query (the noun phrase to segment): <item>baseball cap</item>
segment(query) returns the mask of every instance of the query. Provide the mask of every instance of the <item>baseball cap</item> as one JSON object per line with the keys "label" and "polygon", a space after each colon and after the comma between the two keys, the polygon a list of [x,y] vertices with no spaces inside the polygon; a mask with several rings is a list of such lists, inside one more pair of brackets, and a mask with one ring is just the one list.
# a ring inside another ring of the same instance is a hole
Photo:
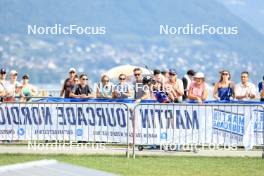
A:
{"label": "baseball cap", "polygon": [[6,74],[6,69],[2,68],[1,67],[0,73],[2,74]]}
{"label": "baseball cap", "polygon": [[169,74],[177,75],[177,73],[175,69],[169,69]]}
{"label": "baseball cap", "polygon": [[72,67],[72,68],[69,69],[69,72],[76,72],[76,69]]}

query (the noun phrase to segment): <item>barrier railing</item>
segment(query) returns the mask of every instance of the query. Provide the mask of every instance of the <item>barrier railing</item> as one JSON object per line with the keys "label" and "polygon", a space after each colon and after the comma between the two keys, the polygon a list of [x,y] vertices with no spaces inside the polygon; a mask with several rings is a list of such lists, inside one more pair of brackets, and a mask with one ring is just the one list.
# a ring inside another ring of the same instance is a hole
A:
{"label": "barrier railing", "polygon": [[129,110],[127,105],[122,103],[102,103],[104,102],[97,103],[93,102],[65,103],[47,103],[39,102],[17,103],[4,102],[0,104],[0,140],[5,141],[58,141],[62,142],[72,141],[77,142],[81,141],[85,142],[104,143],[115,145],[117,144],[127,146],[127,151],[126,152],[128,155],[129,143],[129,129],[132,129],[129,118]]}
{"label": "barrier railing", "polygon": [[179,146],[194,145],[206,145],[215,144],[223,146],[242,146],[249,150],[254,146],[259,147],[263,147],[263,157],[264,155],[264,110],[263,105],[259,104],[162,104],[158,103],[136,104],[133,100],[121,103],[113,102],[39,102],[16,103],[6,102],[0,104],[0,140],[5,141],[49,141],[100,142],[126,146],[126,152],[128,157],[131,143],[133,146],[133,156],[135,156],[135,150],[136,146],[158,146],[162,147],[170,145]]}
{"label": "barrier railing", "polygon": [[146,146],[152,145],[161,147],[173,145],[174,146],[208,146],[212,145],[225,146],[234,146],[238,147],[243,146],[247,149],[250,149],[254,146],[264,147],[264,109],[262,105],[238,104],[140,104],[135,106],[134,110],[133,131],[133,155],[135,158],[135,147],[138,146],[142,149]]}

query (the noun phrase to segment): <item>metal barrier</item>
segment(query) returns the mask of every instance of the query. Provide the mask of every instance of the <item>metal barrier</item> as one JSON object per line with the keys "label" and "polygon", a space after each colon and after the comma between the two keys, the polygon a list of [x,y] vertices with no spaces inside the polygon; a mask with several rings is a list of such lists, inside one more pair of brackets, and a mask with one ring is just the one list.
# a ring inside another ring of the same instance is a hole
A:
{"label": "metal barrier", "polygon": [[[203,145],[209,146],[213,144],[215,145],[228,146],[245,146],[246,148],[250,148],[254,145],[255,146],[263,147],[263,156],[264,154],[264,107],[259,105],[227,104],[140,104],[134,107],[133,134],[133,155],[135,158],[135,147],[139,146],[141,150],[145,146],[155,145],[161,147],[172,145],[174,146],[199,145],[199,146]],[[253,134],[255,138],[251,138]]]}
{"label": "metal barrier", "polygon": [[92,103],[88,102],[80,103],[37,103],[33,102],[21,103],[13,103],[5,102],[0,104],[0,140],[5,141],[56,141],[65,142],[70,141],[74,141],[76,142],[81,141],[99,143],[105,143],[113,145],[121,145],[126,146],[127,150],[126,152],[128,157],[129,143],[129,129],[132,129],[129,118],[129,110],[127,104],[117,103]]}
{"label": "metal barrier", "polygon": [[171,144],[181,146],[192,144],[211,146],[209,144],[243,146],[250,149],[252,146],[263,147],[263,158],[264,156],[264,107],[260,105],[248,104],[245,105],[239,104],[141,104],[108,103],[104,102],[52,103],[37,102],[17,103],[5,102],[0,104],[0,140],[5,141],[56,141],[65,142],[69,141],[100,142],[126,146],[126,153],[129,158],[129,152],[130,144],[133,144],[133,155],[135,158],[135,147],[155,145],[165,147]]}

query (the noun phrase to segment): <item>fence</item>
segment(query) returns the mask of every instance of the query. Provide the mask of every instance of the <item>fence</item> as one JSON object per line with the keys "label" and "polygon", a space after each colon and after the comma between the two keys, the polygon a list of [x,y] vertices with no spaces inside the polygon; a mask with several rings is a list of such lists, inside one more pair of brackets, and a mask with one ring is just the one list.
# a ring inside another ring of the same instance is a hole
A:
{"label": "fence", "polygon": [[128,130],[132,129],[128,117],[129,110],[126,104],[118,103],[91,103],[87,102],[83,103],[35,103],[2,103],[0,106],[0,139],[3,141],[57,141],[63,142],[72,141],[82,141],[98,143],[99,142],[115,144],[126,146],[128,151]]}
{"label": "fence", "polygon": [[161,147],[172,145],[175,146],[197,145],[202,146],[218,145],[225,146],[243,146],[247,149],[252,149],[253,146],[263,146],[264,142],[264,111],[263,106],[260,105],[224,104],[146,104],[140,104],[135,107],[134,111],[133,132],[133,154],[135,157],[135,147],[140,145],[141,149],[145,146],[154,145]]}
{"label": "fence", "polygon": [[55,103],[45,102],[11,103],[6,102],[0,104],[0,140],[5,141],[74,141],[101,142],[126,146],[127,154],[132,143],[133,147],[133,156],[135,156],[135,150],[136,146],[149,146],[154,145],[161,146],[169,144],[178,145],[182,146],[191,144],[206,145],[214,144],[221,145],[231,145],[242,146],[250,150],[253,146],[264,147],[264,109],[262,105],[252,104],[168,104],[150,103],[137,105],[133,102],[129,101],[121,103],[111,102],[71,102],[65,103],[61,102]]}

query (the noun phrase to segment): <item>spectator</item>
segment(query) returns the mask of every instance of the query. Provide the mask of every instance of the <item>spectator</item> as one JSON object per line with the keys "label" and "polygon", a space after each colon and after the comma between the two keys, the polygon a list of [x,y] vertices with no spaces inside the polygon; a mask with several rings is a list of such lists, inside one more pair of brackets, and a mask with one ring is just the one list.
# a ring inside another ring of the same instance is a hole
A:
{"label": "spectator", "polygon": [[167,82],[169,79],[169,71],[168,70],[164,70],[162,71],[161,72],[161,73],[165,79],[164,82]]}
{"label": "spectator", "polygon": [[188,96],[189,100],[196,100],[199,102],[197,103],[202,103],[202,101],[206,100],[208,96],[208,90],[207,86],[205,82],[205,77],[203,73],[201,72],[197,72],[194,76],[194,80],[190,85],[189,93]]}
{"label": "spectator", "polygon": [[22,87],[21,91],[22,93],[25,97],[25,101],[29,101],[30,99],[30,97],[35,96],[37,92],[36,88],[33,85],[29,84],[29,76],[30,75],[27,74],[23,75],[22,80]]}
{"label": "spectator", "polygon": [[154,80],[159,82],[162,83],[163,86],[165,82],[165,77],[161,74],[160,70],[156,69],[153,71],[154,76],[153,80],[154,78]]}
{"label": "spectator", "polygon": [[6,90],[7,86],[6,75],[6,71],[3,67],[0,71],[0,102],[3,102],[4,98],[5,97],[7,93],[7,88]]}
{"label": "spectator", "polygon": [[79,79],[77,73],[74,77],[74,85],[75,85],[79,84]]}
{"label": "spectator", "polygon": [[74,87],[75,83],[74,84],[74,79],[76,75],[76,71],[75,68],[70,68],[69,71],[69,78],[67,78],[64,82],[62,89],[60,93],[60,97],[69,98],[69,96],[71,92]]}
{"label": "spectator", "polygon": [[10,80],[8,84],[7,82],[6,91],[7,89],[6,99],[5,97],[4,101],[9,102],[14,102],[15,100],[15,98],[16,94],[20,94],[21,86],[22,86],[21,83],[18,82],[17,79],[18,74],[16,70],[11,70],[10,73]]}
{"label": "spectator", "polygon": [[164,91],[162,86],[160,82],[154,80],[152,81],[153,87],[153,92],[157,101],[160,103],[171,103],[171,101],[166,92]]}
{"label": "spectator", "polygon": [[173,102],[177,103],[182,101],[182,97],[184,93],[183,84],[182,80],[177,78],[177,74],[175,70],[174,69],[170,69],[169,72],[169,80],[165,85],[165,90],[168,94],[169,97],[172,101]]}
{"label": "spectator", "polygon": [[101,82],[99,82],[97,87],[96,96],[98,98],[105,98],[109,99],[112,98],[113,86],[114,85],[110,82],[109,81],[109,77],[107,75],[103,75],[101,78]]}
{"label": "spectator", "polygon": [[262,81],[259,82],[258,85],[259,90],[260,94],[260,101],[264,101],[264,75]]}
{"label": "spectator", "polygon": [[186,100],[188,98],[188,94],[191,82],[193,81],[193,77],[195,74],[196,73],[192,70],[188,70],[187,72],[182,79],[184,90],[183,100]]}
{"label": "spectator", "polygon": [[116,85],[114,89],[113,96],[114,98],[123,99],[129,99],[127,98],[131,97],[132,94],[131,93],[129,84],[126,83],[126,75],[124,74],[120,74],[119,76],[119,80],[120,82]]}
{"label": "spectator", "polygon": [[153,80],[151,76],[145,76],[142,81],[143,85],[143,90],[142,88],[143,93],[144,93],[140,99],[141,100],[156,100],[155,93],[154,95],[153,88]]}
{"label": "spectator", "polygon": [[248,100],[256,98],[256,88],[254,84],[250,82],[249,81],[249,72],[245,71],[241,73],[241,83],[237,84],[235,87],[235,95],[236,99],[241,100]]}
{"label": "spectator", "polygon": [[221,74],[219,82],[216,83],[214,87],[213,93],[213,97],[217,100],[230,100],[231,97],[234,96],[234,89],[235,85],[230,81],[231,77],[230,72],[226,70],[222,71],[219,73]]}
{"label": "spectator", "polygon": [[144,93],[143,87],[142,72],[140,68],[135,68],[133,71],[135,79],[134,83],[133,81],[134,93],[134,99],[141,99],[142,97],[143,95],[144,97],[145,91]]}
{"label": "spectator", "polygon": [[92,93],[92,89],[90,87],[87,82],[88,80],[88,78],[86,74],[81,74],[79,78],[79,82],[80,82],[79,84],[75,85],[71,92],[70,91],[69,97],[74,98],[95,98],[94,94]]}

